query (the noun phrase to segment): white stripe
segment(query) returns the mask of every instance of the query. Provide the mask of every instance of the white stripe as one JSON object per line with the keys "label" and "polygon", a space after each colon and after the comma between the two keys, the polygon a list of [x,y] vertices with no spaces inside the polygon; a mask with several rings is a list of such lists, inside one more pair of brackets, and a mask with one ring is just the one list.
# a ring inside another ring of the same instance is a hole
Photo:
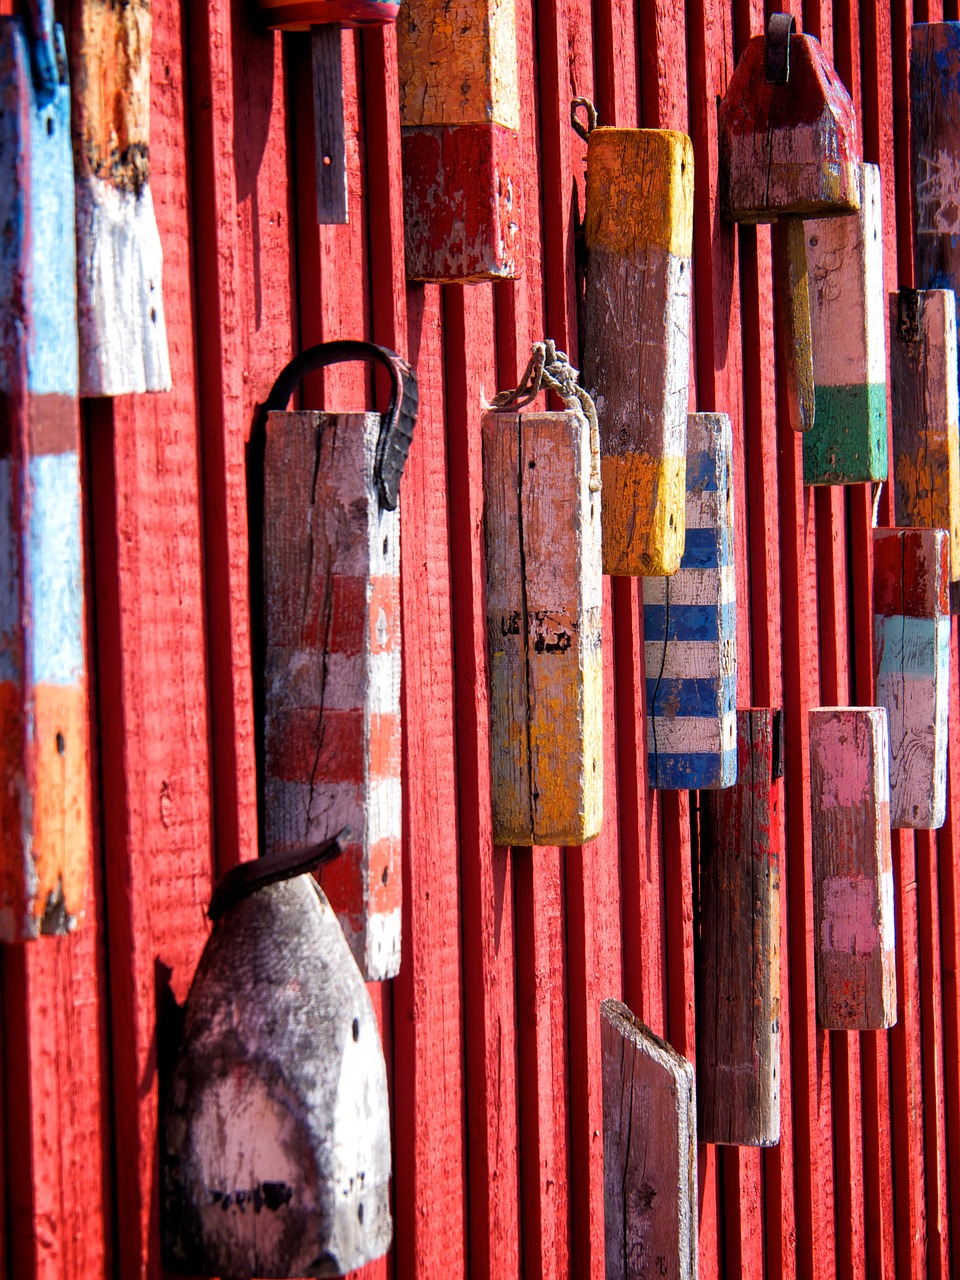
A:
{"label": "white stripe", "polygon": [[665,605],[668,595],[670,604],[722,605],[735,602],[735,569],[732,565],[717,569],[681,569],[669,577],[647,577],[643,579],[643,604]]}
{"label": "white stripe", "polygon": [[881,186],[879,167],[865,162],[862,173],[863,220],[865,247],[864,280],[867,314],[866,338],[867,348],[867,382],[874,384],[884,384],[887,379],[887,361],[885,323],[886,293],[883,276],[883,251]]}
{"label": "white stripe", "polygon": [[399,778],[372,781],[367,787],[368,802],[364,810],[359,785],[349,782],[306,783],[282,781],[268,778],[265,787],[267,812],[288,814],[288,831],[271,833],[274,838],[286,842],[301,841],[305,844],[323,841],[345,826],[350,828],[352,840],[367,849],[380,840],[390,837],[400,838],[402,830],[401,783]]}
{"label": "white stripe", "polygon": [[721,717],[697,717],[677,716],[672,719],[661,715],[657,716],[655,729],[652,716],[647,715],[647,752],[656,751],[661,754],[688,754],[699,752],[722,754],[733,749],[736,743],[736,713],[727,713]]}
{"label": "white stripe", "polygon": [[663,678],[714,678],[735,673],[735,639],[723,641],[669,641],[664,661],[664,641],[648,641],[644,643],[645,661],[645,672],[648,678],[654,678],[662,674]]}
{"label": "white stripe", "polygon": [[352,654],[328,653],[324,664],[322,655],[314,649],[292,652],[285,671],[272,673],[273,687],[283,690],[283,697],[276,700],[283,708],[324,706],[328,710],[346,711],[367,709],[371,714],[400,714],[401,653],[399,649],[372,654]]}
{"label": "white stripe", "polygon": [[[384,980],[396,976],[400,969],[401,947],[401,912],[399,908],[387,913],[372,913],[367,915],[362,961],[360,965],[368,982]],[[394,872],[399,875],[399,868]]]}

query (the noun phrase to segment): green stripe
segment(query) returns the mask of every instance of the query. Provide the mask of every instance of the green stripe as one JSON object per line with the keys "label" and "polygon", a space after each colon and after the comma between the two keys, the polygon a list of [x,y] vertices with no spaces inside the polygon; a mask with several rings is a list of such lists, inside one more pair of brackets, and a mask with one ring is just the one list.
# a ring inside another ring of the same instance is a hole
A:
{"label": "green stripe", "polygon": [[834,485],[886,480],[888,473],[886,386],[881,383],[837,386],[815,386],[815,419],[813,428],[803,433],[804,484],[809,485]]}

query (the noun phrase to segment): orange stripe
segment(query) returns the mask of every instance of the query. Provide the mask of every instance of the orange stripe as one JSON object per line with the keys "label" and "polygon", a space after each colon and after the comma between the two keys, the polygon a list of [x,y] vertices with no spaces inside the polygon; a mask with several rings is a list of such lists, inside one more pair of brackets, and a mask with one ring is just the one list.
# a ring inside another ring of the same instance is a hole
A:
{"label": "orange stripe", "polygon": [[24,726],[21,691],[15,683],[5,681],[0,684],[0,910],[13,909],[17,921],[23,918],[25,893],[20,800],[24,768]]}
{"label": "orange stripe", "polygon": [[401,727],[399,715],[394,712],[370,716],[368,752],[369,756],[369,776],[371,780],[399,778],[401,771]]}
{"label": "orange stripe", "polygon": [[369,609],[369,636],[370,650],[371,654],[398,650],[400,645],[400,611],[399,578],[395,576],[387,577],[379,576],[370,578],[371,594]]}
{"label": "orange stripe", "polygon": [[56,893],[61,882],[65,907],[70,916],[77,916],[83,908],[90,865],[92,840],[89,791],[89,757],[86,687],[41,684],[35,688],[34,703],[36,778],[34,790],[34,859],[39,882],[33,910],[35,916],[42,916],[46,908],[48,895]]}
{"label": "orange stripe", "polygon": [[384,837],[371,846],[368,856],[369,912],[373,914],[386,914],[399,908],[401,904],[402,882],[399,870],[401,853],[401,841],[398,836]]}

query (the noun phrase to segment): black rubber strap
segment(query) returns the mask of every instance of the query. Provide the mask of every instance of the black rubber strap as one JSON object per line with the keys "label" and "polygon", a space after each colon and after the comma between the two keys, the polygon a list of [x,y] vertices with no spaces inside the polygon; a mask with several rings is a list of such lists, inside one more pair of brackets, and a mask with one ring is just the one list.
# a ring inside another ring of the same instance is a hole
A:
{"label": "black rubber strap", "polygon": [[790,37],[796,32],[796,20],[792,15],[781,12],[771,14],[767,29],[765,52],[766,56],[765,77],[768,83],[787,84],[789,79]]}
{"label": "black rubber strap", "polygon": [[380,504],[386,510],[396,510],[402,473],[410,445],[418,411],[418,387],[416,377],[409,364],[394,352],[384,347],[361,341],[341,340],[316,345],[293,358],[279,374],[263,408],[264,413],[286,409],[291,397],[304,376],[335,363],[358,360],[373,361],[387,369],[392,379],[391,401],[382,415],[374,468]]}
{"label": "black rubber strap", "polygon": [[339,856],[350,838],[350,831],[345,828],[325,842],[305,848],[266,855],[237,865],[224,875],[215,888],[208,909],[208,915],[211,920],[217,920],[231,907],[263,887],[307,873]]}

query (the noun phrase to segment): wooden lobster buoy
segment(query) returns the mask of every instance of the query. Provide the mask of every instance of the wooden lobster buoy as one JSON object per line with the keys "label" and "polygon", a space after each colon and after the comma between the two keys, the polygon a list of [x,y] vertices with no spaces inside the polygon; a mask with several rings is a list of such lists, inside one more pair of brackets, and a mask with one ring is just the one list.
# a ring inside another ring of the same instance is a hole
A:
{"label": "wooden lobster buoy", "polygon": [[[402,796],[401,791],[401,731],[400,542],[399,481],[416,418],[417,382],[408,366],[393,353],[366,343],[338,342],[312,347],[282,372],[266,404],[263,535],[265,613],[264,848],[267,853],[296,849],[325,839],[344,826],[352,832],[345,852],[320,878],[366,981],[394,977],[400,965]],[[282,413],[303,374],[343,359],[371,359],[387,367],[393,380],[393,399],[386,413]]]}
{"label": "wooden lobster buoy", "polygon": [[693,193],[693,147],[688,136],[674,131],[602,128],[582,129],[574,117],[576,127],[588,141],[585,241],[589,253],[583,341],[583,381],[596,401],[601,443],[603,490],[603,572],[637,576],[675,573],[680,564],[684,543],[686,432],[689,393],[690,319]]}
{"label": "wooden lobster buoy", "polygon": [[600,1004],[603,1125],[605,1280],[697,1280],[698,1199],[696,1099],[693,1065],[636,1018],[626,1005],[609,998]]}
{"label": "wooden lobster buoy", "polygon": [[736,719],[736,603],[733,541],[732,438],[730,419],[726,414],[690,414],[687,427],[685,549],[678,571],[671,576],[643,578],[643,615],[647,713],[647,739],[649,786],[660,789],[711,789],[727,787],[735,783],[737,764]]}
{"label": "wooden lobster buoy", "polygon": [[169,390],[171,379],[162,297],[162,252],[150,187],[150,60],[153,10],[149,0],[129,0],[120,6],[105,0],[83,0],[73,25],[74,113],[81,395],[95,396]]}
{"label": "wooden lobster buoy", "polygon": [[765,708],[738,711],[738,774],[735,786],[701,796],[700,849],[700,945],[697,968],[697,1072],[700,1140],[709,1143],[764,1146],[780,1141],[780,829],[782,797],[782,724],[780,712]]}
{"label": "wooden lobster buoy", "polygon": [[514,0],[458,0],[457,4],[439,6],[432,0],[408,0],[398,27],[398,48],[403,176],[406,274],[412,280],[464,282],[512,278],[520,274],[521,237],[519,223],[520,181],[519,130],[520,120]]}
{"label": "wooden lobster buoy", "polygon": [[883,276],[880,171],[875,164],[862,165],[860,211],[852,216],[810,220],[805,227],[810,302],[815,396],[815,423],[803,436],[803,472],[805,485],[834,485],[886,480],[888,472],[885,295]]}
{"label": "wooden lobster buoy", "polygon": [[292,858],[269,856],[236,867],[219,885],[210,908],[215,923],[190,989],[178,1053],[162,1119],[162,1233],[168,1264],[192,1274],[247,1278],[339,1276],[384,1254],[392,1238],[389,1192],[391,1157],[386,1073],[375,1012],[334,913],[313,878],[302,873],[337,849],[337,841]]}
{"label": "wooden lobster buoy", "polygon": [[766,36],[752,37],[735,70],[719,109],[721,210],[728,219],[749,223],[772,222],[776,301],[780,347],[787,371],[791,425],[798,430],[808,430],[814,423],[815,407],[806,253],[802,220],[856,212],[860,208],[859,176],[862,154],[854,103],[814,37],[795,33],[795,19],[787,13],[772,14]]}
{"label": "wooden lobster buoy", "polygon": [[945,822],[947,793],[946,779],[951,629],[948,586],[949,538],[943,529],[874,529],[874,666],[876,702],[887,709],[890,756],[890,820],[892,828],[937,829]]}
{"label": "wooden lobster buoy", "polygon": [[960,96],[957,91],[957,78],[960,73],[960,22],[915,23],[911,28],[910,79],[910,133],[911,141],[915,284],[920,289],[960,289],[960,203],[957,198],[960,187]]}
{"label": "wooden lobster buoy", "polygon": [[[573,372],[550,342],[543,347],[534,385],[498,397],[482,421],[487,638],[490,692],[490,759],[494,843],[525,845],[581,844],[599,834],[602,816],[602,680],[599,456],[594,431],[577,398]],[[565,412],[519,412],[540,388],[541,379],[562,395],[569,407]]]}
{"label": "wooden lobster buoy", "polygon": [[72,930],[82,913],[92,854],[79,439],[74,190],[66,55],[61,27],[53,28],[51,3],[34,3],[31,21],[0,16],[0,333],[0,820],[0,942]]}
{"label": "wooden lobster buoy", "polygon": [[950,580],[960,579],[960,405],[958,401],[958,356],[955,294],[949,289],[902,290],[890,296],[891,377],[894,507],[897,525],[946,530],[950,537]]}
{"label": "wooden lobster buoy", "polygon": [[319,224],[346,224],[348,217],[346,153],[342,71],[342,27],[384,26],[395,21],[399,8],[398,0],[258,0],[262,15],[270,28],[291,31],[310,31],[313,80],[317,210]]}
{"label": "wooden lobster buoy", "polygon": [[894,896],[890,835],[889,776],[887,713],[884,707],[824,707],[809,711],[816,994],[817,1017],[820,1027],[842,1030],[880,1030],[896,1022],[896,986]]}

